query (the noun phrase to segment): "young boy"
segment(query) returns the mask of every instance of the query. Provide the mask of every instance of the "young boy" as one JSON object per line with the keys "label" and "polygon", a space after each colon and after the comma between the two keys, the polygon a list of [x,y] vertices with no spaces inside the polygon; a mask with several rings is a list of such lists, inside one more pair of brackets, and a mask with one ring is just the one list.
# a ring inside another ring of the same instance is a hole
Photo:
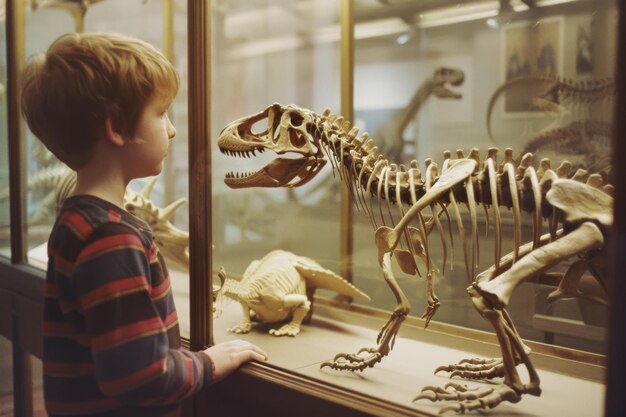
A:
{"label": "young boy", "polygon": [[124,192],[130,180],[159,174],[175,130],[166,113],[178,90],[179,78],[171,64],[152,46],[134,38],[110,34],[68,34],[57,39],[44,54],[34,57],[25,70],[21,108],[32,132],[62,161],[77,172],[77,185],[73,194],[66,200],[52,231],[48,246],[49,261],[45,288],[43,357],[45,402],[49,415],[130,416],[169,416],[178,414],[180,401],[209,384],[225,377],[247,360],[266,360],[266,355],[259,347],[241,340],[219,344],[200,352],[181,350],[178,321],[167,270],[148,225],[123,209]]}

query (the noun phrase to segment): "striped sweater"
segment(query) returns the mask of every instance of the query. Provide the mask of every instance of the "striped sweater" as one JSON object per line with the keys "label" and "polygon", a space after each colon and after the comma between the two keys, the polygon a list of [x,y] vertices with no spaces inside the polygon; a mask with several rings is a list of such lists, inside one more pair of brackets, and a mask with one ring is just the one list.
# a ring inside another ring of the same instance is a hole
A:
{"label": "striped sweater", "polygon": [[45,289],[43,328],[43,358],[45,403],[49,415],[132,416],[169,416],[178,414],[180,401],[197,391],[211,379],[212,363],[206,354],[181,350],[178,320],[167,270],[148,225],[115,205],[93,196],[81,195],[67,199],[53,228],[48,244],[49,259]]}

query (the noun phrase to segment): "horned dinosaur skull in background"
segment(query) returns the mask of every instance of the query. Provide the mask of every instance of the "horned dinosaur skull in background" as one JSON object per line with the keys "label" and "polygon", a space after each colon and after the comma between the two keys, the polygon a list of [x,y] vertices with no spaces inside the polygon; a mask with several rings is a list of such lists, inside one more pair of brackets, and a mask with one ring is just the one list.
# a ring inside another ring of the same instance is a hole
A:
{"label": "horned dinosaur skull in background", "polygon": [[[148,181],[143,190],[138,193],[134,192],[128,187],[124,197],[124,206],[126,210],[150,225],[160,250],[170,266],[176,266],[183,271],[187,272],[189,267],[189,233],[174,226],[171,222],[176,210],[187,201],[184,197],[163,208],[156,206],[151,200],[151,194],[158,177],[154,177]],[[64,202],[74,191],[77,179],[75,171],[67,169],[64,175],[58,179],[55,188],[55,207],[58,213]]]}
{"label": "horned dinosaur skull in background", "polygon": [[[274,103],[263,111],[248,117],[241,118],[231,123],[222,130],[218,144],[222,148],[228,149],[227,153],[242,154],[246,155],[257,151],[262,152],[268,148],[280,155],[291,154],[302,155],[297,159],[281,157],[275,159],[259,171],[248,175],[228,174],[225,181],[230,188],[263,187],[295,187],[306,183],[316,175],[326,163],[324,156],[316,135],[312,135],[312,131],[317,128],[314,123],[317,117],[315,113],[302,109],[290,106],[284,106]],[[267,128],[259,134],[252,131],[253,125],[267,118]]]}
{"label": "horned dinosaur skull in background", "polygon": [[169,264],[174,265],[186,272],[189,267],[189,233],[179,229],[172,224],[171,220],[175,214],[175,211],[187,201],[184,197],[175,201],[164,208],[158,207],[152,202],[150,196],[158,177],[154,177],[147,183],[142,191],[138,193],[133,192],[129,187],[126,191],[124,202],[125,209],[137,217],[143,220],[150,225],[159,248]]}

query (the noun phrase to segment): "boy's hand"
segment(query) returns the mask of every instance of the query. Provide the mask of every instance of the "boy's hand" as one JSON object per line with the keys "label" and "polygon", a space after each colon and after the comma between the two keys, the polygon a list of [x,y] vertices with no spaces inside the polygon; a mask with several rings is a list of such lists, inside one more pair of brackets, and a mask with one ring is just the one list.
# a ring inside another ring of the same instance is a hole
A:
{"label": "boy's hand", "polygon": [[242,364],[251,360],[267,361],[267,354],[261,348],[249,342],[242,340],[235,340],[216,344],[202,352],[210,357],[214,365],[212,382],[220,381],[237,369]]}

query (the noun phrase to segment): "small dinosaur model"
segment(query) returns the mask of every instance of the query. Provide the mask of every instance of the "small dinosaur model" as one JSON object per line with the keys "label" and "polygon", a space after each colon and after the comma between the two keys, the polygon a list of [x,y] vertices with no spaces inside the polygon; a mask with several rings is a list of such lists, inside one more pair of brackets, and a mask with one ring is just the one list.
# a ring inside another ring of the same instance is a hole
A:
{"label": "small dinosaur model", "polygon": [[[503,377],[503,382],[493,381],[493,386],[483,390],[470,390],[456,383],[445,388],[428,387],[413,400],[426,398],[436,401],[455,401],[439,410],[461,412],[492,408],[504,401],[519,402],[525,394],[539,396],[541,392],[539,376],[530,358],[530,350],[524,343],[506,309],[512,294],[521,283],[531,281],[556,287],[548,299],[579,295],[578,281],[588,270],[604,290],[609,287],[607,266],[607,242],[613,220],[613,186],[603,184],[602,176],[581,170],[572,173],[571,164],[564,160],[554,171],[549,160],[543,159],[535,169],[530,152],[515,162],[512,149],[506,148],[503,159],[497,161],[498,148],[489,148],[486,158],[480,159],[478,149],[472,149],[467,157],[462,150],[457,150],[455,160],[447,150],[441,168],[428,158],[424,178],[415,160],[408,168],[391,163],[379,153],[372,139],[327,109],[321,115],[292,105],[286,106],[275,103],[260,112],[234,121],[223,129],[217,142],[221,152],[242,157],[271,149],[280,156],[252,174],[227,173],[224,183],[232,188],[267,187],[295,187],[309,182],[329,160],[349,189],[355,205],[367,214],[376,231],[374,237],[378,259],[385,281],[396,298],[397,304],[378,336],[376,346],[364,348],[353,354],[341,353],[320,366],[339,370],[360,371],[373,366],[389,354],[402,323],[410,311],[410,303],[395,278],[391,263],[394,257],[404,274],[418,274],[417,259],[426,263],[427,307],[422,317],[427,325],[441,304],[435,294],[435,271],[427,237],[435,228],[442,238],[444,272],[446,263],[446,243],[440,216],[452,212],[458,227],[469,282],[468,293],[478,313],[492,325],[498,339],[502,358],[465,361],[437,368],[467,379],[486,380]],[[478,258],[477,203],[492,212],[495,237],[492,267],[479,274],[475,273]],[[502,207],[509,209],[512,215],[514,249],[502,256]],[[533,223],[532,240],[522,244],[522,213],[528,213]],[[467,238],[459,204],[465,205],[469,214],[471,251],[467,247]],[[564,274],[551,269],[569,258],[576,258]],[[529,381],[525,384],[517,370],[518,365],[525,366]],[[259,133],[251,131],[264,119],[268,127]],[[542,232],[543,219],[547,220],[547,232]],[[286,158],[283,154],[296,155],[300,158]],[[375,214],[372,197],[378,202]]]}
{"label": "small dinosaur model", "polygon": [[366,300],[371,299],[367,295],[333,272],[324,268],[313,260],[282,250],[276,250],[265,255],[262,259],[253,261],[246,269],[240,281],[227,277],[223,267],[218,274],[223,283],[220,293],[240,303],[243,311],[243,320],[228,330],[235,333],[247,333],[251,330],[252,322],[251,318],[266,323],[275,323],[291,320],[278,329],[271,329],[269,333],[275,336],[296,336],[300,331],[300,326],[303,320],[309,320],[313,312],[312,306],[314,293],[318,288],[331,290],[343,295]]}

